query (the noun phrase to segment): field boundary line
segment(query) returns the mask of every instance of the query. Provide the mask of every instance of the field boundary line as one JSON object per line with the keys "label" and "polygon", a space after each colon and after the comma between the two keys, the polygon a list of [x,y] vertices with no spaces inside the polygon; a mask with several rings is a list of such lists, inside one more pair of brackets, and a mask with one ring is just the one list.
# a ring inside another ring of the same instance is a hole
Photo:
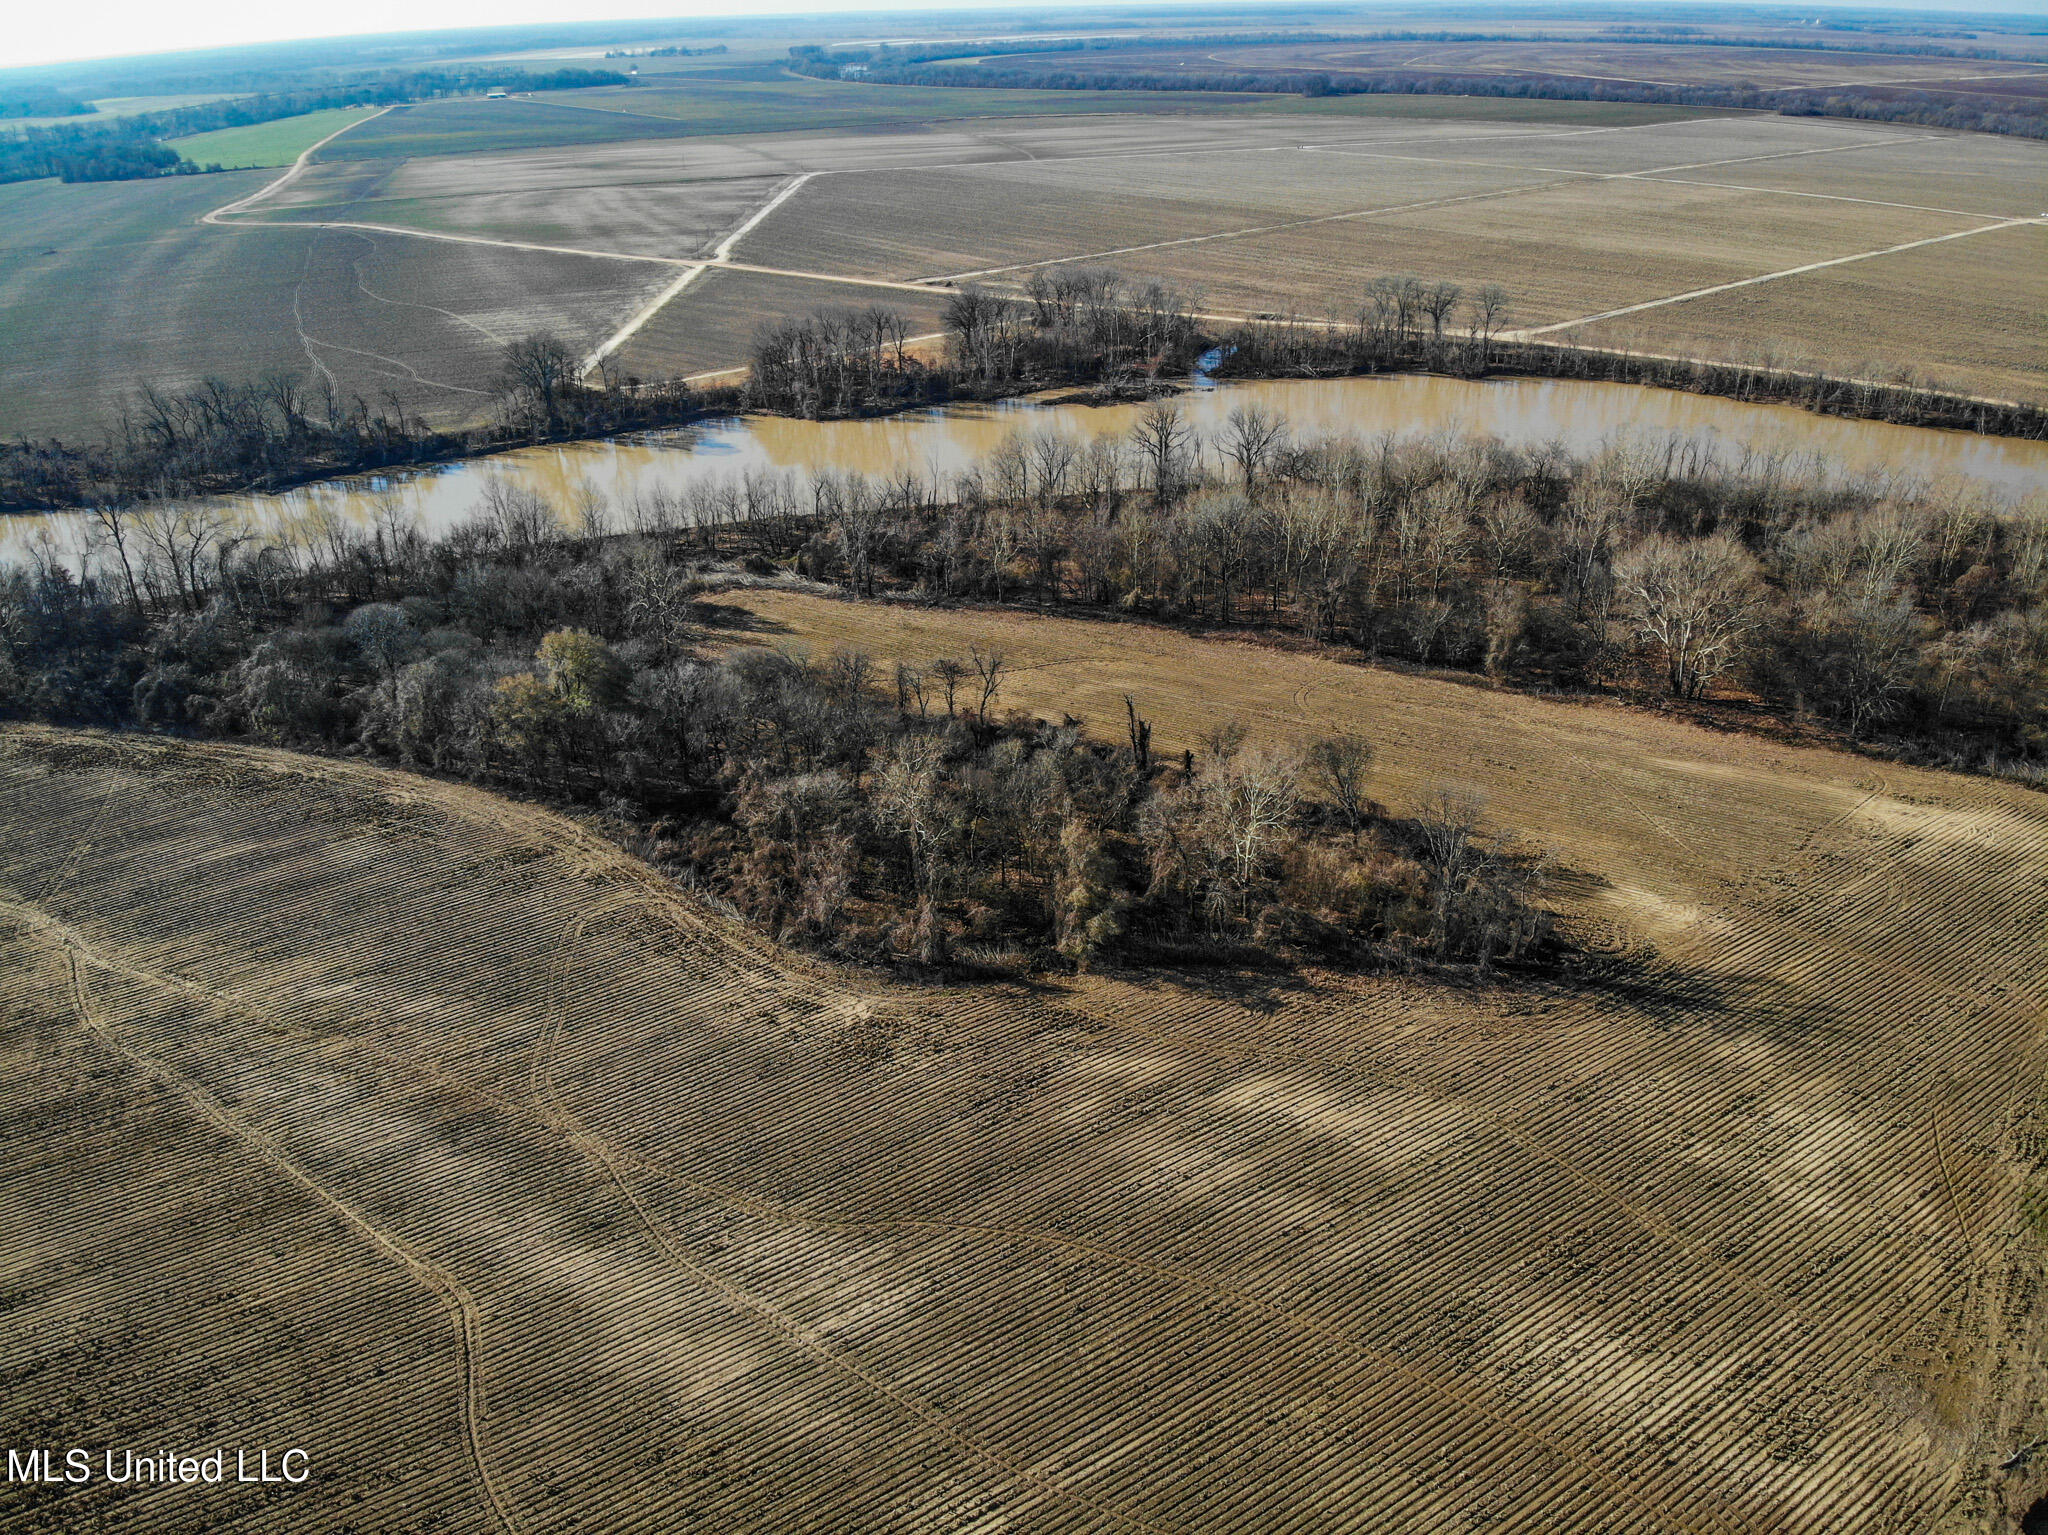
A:
{"label": "field boundary line", "polygon": [[1498,189],[1373,208],[1356,209],[1279,223],[1177,238],[1155,242],[928,277],[906,286],[928,287],[976,278],[1194,244],[1250,238],[1335,222],[1374,217],[1553,189],[1566,183],[1552,180],[1538,182],[1531,186]]}
{"label": "field boundary line", "polygon": [[943,292],[931,282],[844,275],[775,267],[743,262],[724,262],[715,264],[724,270],[813,281],[926,293]]}
{"label": "field boundary line", "polygon": [[[1385,216],[1474,201],[1537,194],[1568,183],[1545,179],[1529,185],[1332,214],[1030,262],[1024,262],[919,279],[920,284],[936,284],[1208,242],[1248,238],[1339,221]],[[1435,156],[1386,154],[1371,150],[1307,144],[1296,146],[1300,151],[1438,165],[1458,165],[1552,177],[1569,177],[1591,181],[1653,180],[1669,172],[1922,142],[1934,135],[1895,135],[1869,142],[1663,166],[1628,172],[1605,172]],[[1626,129],[1603,129],[1556,135],[1501,135],[1506,138],[1581,136],[1585,132],[1620,132]],[[1953,213],[1957,217],[1987,217],[1958,210],[1928,210]]]}
{"label": "field boundary line", "polygon": [[1591,181],[1652,180],[1676,171],[1763,162],[1935,141],[1938,135],[1898,135],[1859,143],[1731,157],[1721,159],[1651,167],[1633,171],[1600,171],[1566,167],[1532,166],[1459,157],[1386,154],[1368,149],[1327,148],[1316,151],[1354,158],[1372,158],[1422,164],[1451,165],[1504,170],[1518,170],[1553,175],[1575,177]]}
{"label": "field boundary line", "polygon": [[1754,194],[1834,201],[1908,211],[1921,211],[1963,218],[1985,219],[2008,216],[1979,210],[1967,210],[1855,197],[1850,195],[1785,188],[1761,187],[1739,183],[1725,183],[1694,178],[1640,173],[1626,178],[1663,184],[1743,191]]}
{"label": "field boundary line", "polygon": [[2048,221],[2040,218],[2013,218],[1870,251],[1814,262],[1562,321],[1505,333],[1500,339],[1511,342],[1522,341],[1572,328],[1773,281],[2011,228],[2048,225]]}
{"label": "field boundary line", "polygon": [[54,940],[64,950],[72,982],[73,1002],[82,1024],[93,1036],[143,1074],[170,1089],[204,1120],[248,1146],[267,1164],[296,1183],[351,1228],[435,1293],[453,1313],[463,1368],[462,1418],[472,1469],[500,1528],[513,1535],[523,1532],[489,1470],[482,1441],[481,1313],[474,1297],[451,1272],[414,1250],[404,1239],[378,1225],[367,1213],[320,1182],[271,1136],[239,1116],[208,1089],[177,1068],[126,1043],[91,1007],[82,969],[85,965],[183,993],[186,988],[99,956],[90,941],[69,924],[25,903],[0,897],[0,907],[20,919],[32,933]]}
{"label": "field boundary line", "polygon": [[714,247],[711,259],[716,263],[725,263],[731,260],[734,246],[819,173],[803,171],[780,188],[759,208]]}
{"label": "field boundary line", "polygon": [[582,359],[578,364],[577,375],[579,380],[586,376],[634,335],[673,299],[704,274],[710,264],[704,263],[687,268],[661,290],[619,328]]}
{"label": "field boundary line", "polygon": [[307,147],[280,176],[253,193],[201,215],[200,223],[221,225],[231,222],[230,216],[242,212],[295,180],[305,171],[314,153],[345,133],[392,110],[388,105],[343,125],[314,144]]}
{"label": "field boundary line", "polygon": [[229,227],[293,230],[343,229],[413,237],[445,243],[491,246],[547,254],[559,254],[595,259],[625,261],[674,267],[687,267],[698,263],[681,258],[563,246],[378,224],[360,221],[279,219],[275,220],[232,221]]}

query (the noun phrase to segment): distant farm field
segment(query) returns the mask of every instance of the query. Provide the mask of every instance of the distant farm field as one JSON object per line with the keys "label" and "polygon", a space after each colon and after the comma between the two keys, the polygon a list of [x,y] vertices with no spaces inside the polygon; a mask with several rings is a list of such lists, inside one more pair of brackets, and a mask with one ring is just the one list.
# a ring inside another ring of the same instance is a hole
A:
{"label": "distant farm field", "polygon": [[[1922,377],[1967,379],[1991,397],[2042,398],[2048,345],[2048,228],[2028,224],[1978,237],[1711,296],[1679,306],[1653,326],[1635,327],[1628,316],[1579,331],[1588,343],[1646,350],[1673,350],[1737,361],[1782,360],[1788,353],[1855,377],[1886,378],[1904,368]],[[1796,352],[1775,338],[1800,337]]]}
{"label": "distant farm field", "polygon": [[442,246],[354,231],[202,226],[197,216],[222,200],[262,185],[261,176],[238,174],[76,187],[39,181],[0,188],[0,219],[7,220],[11,247],[0,253],[0,432],[84,436],[79,423],[110,423],[142,384],[181,388],[211,376],[240,381],[280,372],[379,404],[390,394],[412,409],[463,420],[495,391],[504,345],[533,329],[554,329],[579,346],[593,346],[667,280],[669,268],[479,246]]}
{"label": "distant farm field", "polygon": [[[320,1448],[319,1479],[290,1494],[293,1529],[404,1528],[430,1507],[449,1529],[1010,1530],[1696,1532],[1700,1535],[2010,1529],[1995,1461],[2042,1435],[2036,1199],[2048,926],[2048,813],[2031,790],[1708,732],[1675,721],[1153,629],[749,592],[717,599],[746,622],[706,637],[921,662],[994,645],[1014,668],[999,703],[1119,738],[1127,693],[1172,752],[1232,716],[1268,740],[1361,729],[1380,749],[1371,792],[1398,814],[1444,776],[1484,793],[1488,823],[1555,850],[1563,928],[1583,957],[1558,974],[1490,987],[1326,972],[1120,972],[981,987],[899,987],[785,954],[559,815],[429,779],[259,750],[16,728],[0,734],[0,814],[24,828],[0,853],[0,1093],[6,1209],[35,1238],[10,1273],[16,1368],[75,1388],[45,1427],[77,1440],[191,1439],[231,1420]],[[70,1495],[69,1518],[184,1529],[180,1488],[98,1485]],[[211,1524],[262,1524],[261,1488],[212,1490]]]}
{"label": "distant farm field", "polygon": [[[2048,144],[1891,125],[1603,103],[1379,96],[1250,100],[1156,91],[1122,111],[1113,93],[962,91],[685,72],[630,89],[416,103],[350,126],[304,169],[208,226],[196,218],[258,190],[261,183],[212,177],[189,186],[24,186],[0,191],[16,218],[0,263],[0,430],[91,435],[136,385],[282,369],[374,399],[388,389],[436,420],[465,420],[489,391],[494,350],[529,327],[555,329],[584,357],[610,345],[636,377],[739,368],[761,323],[818,309],[890,304],[927,330],[950,285],[1016,291],[1036,269],[1106,266],[1191,289],[1215,318],[1272,313],[1351,322],[1376,277],[1406,275],[1509,290],[1509,329],[1675,354],[1766,356],[1788,366],[1877,368],[1996,398],[2048,399],[2031,238],[2048,202]],[[624,337],[648,300],[698,265],[772,268],[756,280],[710,271]],[[264,125],[259,159],[289,161],[323,120]],[[914,98],[951,105],[950,115],[899,122]],[[77,263],[87,248],[106,264],[89,282]]]}
{"label": "distant farm field", "polygon": [[368,109],[338,108],[168,140],[168,144],[194,165],[219,165],[227,169],[287,166],[306,150],[333,133],[370,115]]}

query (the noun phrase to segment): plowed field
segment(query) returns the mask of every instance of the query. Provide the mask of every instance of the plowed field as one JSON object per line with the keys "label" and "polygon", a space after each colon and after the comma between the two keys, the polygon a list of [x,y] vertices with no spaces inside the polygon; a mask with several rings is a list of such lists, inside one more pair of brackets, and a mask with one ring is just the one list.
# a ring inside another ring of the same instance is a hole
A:
{"label": "plowed field", "polygon": [[559,816],[405,775],[254,750],[14,729],[0,742],[0,1097],[8,1232],[7,1443],[304,1446],[317,1474],[304,1486],[8,1488],[8,1528],[851,1531],[1898,1531],[2007,1527],[2043,1475],[1991,1468],[2039,1437],[2038,1233],[2022,1215],[2039,1100],[2048,909],[2048,803],[2019,789],[1133,626],[927,613],[749,593],[765,639],[920,658],[994,638],[1021,668],[1003,702],[1109,720],[1131,690],[1173,746],[1226,712],[1280,736],[1359,726],[1381,743],[1380,797],[1397,806],[1439,774],[1483,786],[1495,818],[1559,850],[1566,926],[1591,957],[1553,980],[1476,990],[1411,978],[1122,974],[1022,988],[906,989],[817,969],[754,938]]}

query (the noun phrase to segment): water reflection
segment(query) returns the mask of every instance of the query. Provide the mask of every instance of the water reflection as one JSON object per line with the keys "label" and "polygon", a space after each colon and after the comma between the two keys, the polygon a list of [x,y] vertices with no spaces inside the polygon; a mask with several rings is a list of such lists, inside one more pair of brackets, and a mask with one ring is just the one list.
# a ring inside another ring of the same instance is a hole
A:
{"label": "water reflection", "polygon": [[[1774,461],[1786,470],[1901,479],[1956,477],[2010,497],[2048,488],[2048,444],[1837,419],[1800,411],[1618,384],[1516,379],[1465,381],[1420,375],[1224,384],[1190,390],[1178,402],[1198,431],[1214,435],[1233,408],[1255,403],[1285,416],[1299,434],[1349,433],[1362,437],[1471,431],[1525,447],[1554,442],[1582,455],[1624,436],[1684,439],[1710,447],[1725,465]],[[276,496],[242,496],[217,503],[230,523],[256,531],[310,518],[368,521],[380,496],[396,497],[428,530],[440,530],[469,515],[491,475],[528,486],[567,508],[593,488],[617,508],[650,491],[684,494],[693,484],[763,471],[830,469],[885,477],[911,467],[928,476],[954,473],[985,455],[1013,430],[1059,429],[1078,437],[1128,433],[1143,407],[1062,405],[1024,399],[985,406],[954,406],[874,420],[815,423],[775,417],[732,418],[676,432],[515,452],[397,478],[328,482]],[[32,539],[47,537],[63,552],[82,548],[83,519],[59,515],[6,519],[0,530],[0,556],[19,559]]]}

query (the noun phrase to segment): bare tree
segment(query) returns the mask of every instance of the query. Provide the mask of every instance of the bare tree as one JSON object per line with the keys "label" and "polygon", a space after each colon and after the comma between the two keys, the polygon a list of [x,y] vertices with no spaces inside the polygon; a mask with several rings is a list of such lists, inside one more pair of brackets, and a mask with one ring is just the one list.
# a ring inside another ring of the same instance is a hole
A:
{"label": "bare tree", "polygon": [[622,575],[626,602],[626,619],[634,633],[652,640],[661,656],[671,657],[681,649],[689,628],[693,593],[691,581],[666,560],[659,549],[644,545],[633,550]]}
{"label": "bare tree", "polygon": [[1696,698],[1737,661],[1762,612],[1764,592],[1753,557],[1725,534],[1698,540],[1676,540],[1660,534],[1638,546],[1623,561],[1617,573],[1622,594],[1630,608],[1638,636],[1661,647],[1666,657],[1668,684],[1673,697]]}
{"label": "bare tree", "polygon": [[1440,281],[1422,288],[1416,304],[1431,321],[1431,344],[1440,347],[1443,341],[1445,326],[1462,296],[1462,289],[1455,283]]}
{"label": "bare tree", "polygon": [[929,707],[927,676],[925,672],[906,663],[899,663],[895,670],[895,678],[899,712],[908,715],[913,705],[919,720],[927,719]]}
{"label": "bare tree", "polygon": [[1127,727],[1134,768],[1141,780],[1150,776],[1152,763],[1151,746],[1153,729],[1151,724],[1140,716],[1130,695],[1125,695],[1127,714]]}
{"label": "bare tree", "polygon": [[846,477],[839,501],[838,532],[842,553],[847,565],[849,582],[855,590],[865,595],[872,595],[874,590],[873,557],[881,538],[885,508],[883,500],[867,477],[857,472]]}
{"label": "bare tree", "polygon": [[147,503],[136,519],[135,528],[145,555],[142,579],[146,586],[168,578],[170,595],[184,608],[197,611],[203,599],[204,582],[199,569],[216,548],[226,529],[222,511],[207,503],[177,500],[155,500]]}
{"label": "bare tree", "polygon": [[1266,746],[1233,753],[1222,770],[1203,775],[1204,822],[1224,858],[1226,874],[1242,915],[1245,898],[1264,861],[1285,834],[1299,809],[1300,762],[1292,754]]}
{"label": "bare tree", "polygon": [[1480,288],[1474,296],[1471,313],[1474,336],[1480,347],[1480,364],[1483,368],[1490,362],[1492,343],[1506,323],[1510,295],[1500,284],[1487,284]]}
{"label": "bare tree", "polygon": [[400,669],[417,655],[421,646],[421,638],[402,608],[392,603],[377,602],[363,605],[350,614],[343,630],[387,687],[390,703],[395,707],[397,700],[397,676]]}
{"label": "bare tree", "polygon": [[1237,465],[1244,492],[1248,497],[1255,495],[1258,483],[1287,440],[1289,429],[1285,416],[1275,413],[1269,413],[1260,405],[1234,407],[1227,418],[1220,446],[1224,456]]}
{"label": "bare tree", "polygon": [[1439,782],[1426,792],[1414,825],[1430,888],[1431,914],[1430,949],[1440,957],[1467,957],[1487,971],[1497,955],[1515,956],[1539,939],[1549,919],[1531,900],[1544,878],[1544,862],[1518,856],[1511,836],[1481,832],[1486,800],[1476,790]]}
{"label": "bare tree", "polygon": [[950,864],[946,854],[948,824],[940,771],[942,747],[928,736],[912,736],[898,743],[875,777],[875,804],[880,821],[905,836],[916,894],[916,937],[918,957],[924,964],[942,964],[947,956],[947,936],[940,907],[949,884]]}
{"label": "bare tree", "polygon": [[1545,526],[1520,493],[1491,496],[1481,507],[1478,516],[1478,539],[1480,550],[1491,573],[1498,578],[1519,574],[1542,542]]}
{"label": "bare tree", "polygon": [[1807,616],[1813,662],[1808,682],[1824,706],[1847,721],[1852,739],[1860,738],[1866,727],[1897,714],[1920,671],[1921,621],[1903,595],[1892,591],[1858,591],[1842,595],[1821,595],[1810,605]]}
{"label": "bare tree", "polygon": [[143,602],[138,586],[131,546],[135,539],[133,508],[123,500],[110,496],[95,503],[89,510],[88,537],[95,547],[113,550],[132,609],[139,618],[143,611]]}
{"label": "bare tree", "polygon": [[1310,784],[1336,808],[1355,837],[1362,829],[1372,805],[1366,789],[1376,752],[1371,742],[1361,736],[1349,733],[1317,740],[1307,748],[1306,766]]}
{"label": "bare tree", "polygon": [[960,683],[973,671],[968,665],[955,658],[943,657],[933,662],[930,669],[943,689],[947,714],[950,718],[956,714],[956,693]]}
{"label": "bare tree", "polygon": [[1133,447],[1148,469],[1150,480],[1159,504],[1168,505],[1177,499],[1189,475],[1194,445],[1194,434],[1178,407],[1170,401],[1157,401],[1147,406],[1130,435]]}
{"label": "bare tree", "polygon": [[980,685],[980,694],[976,711],[980,723],[986,727],[990,710],[1001,688],[1004,676],[1006,661],[1003,651],[978,645],[971,648],[970,659]]}
{"label": "bare tree", "polygon": [[1080,455],[1075,443],[1061,432],[1049,431],[1038,434],[1031,442],[1029,456],[1036,486],[1036,495],[1041,504],[1049,508],[1068,492],[1069,484]]}
{"label": "bare tree", "polygon": [[551,430],[560,424],[562,398],[576,380],[576,356],[566,343],[550,333],[535,333],[508,345],[501,374],[504,389],[516,404],[544,422]]}

